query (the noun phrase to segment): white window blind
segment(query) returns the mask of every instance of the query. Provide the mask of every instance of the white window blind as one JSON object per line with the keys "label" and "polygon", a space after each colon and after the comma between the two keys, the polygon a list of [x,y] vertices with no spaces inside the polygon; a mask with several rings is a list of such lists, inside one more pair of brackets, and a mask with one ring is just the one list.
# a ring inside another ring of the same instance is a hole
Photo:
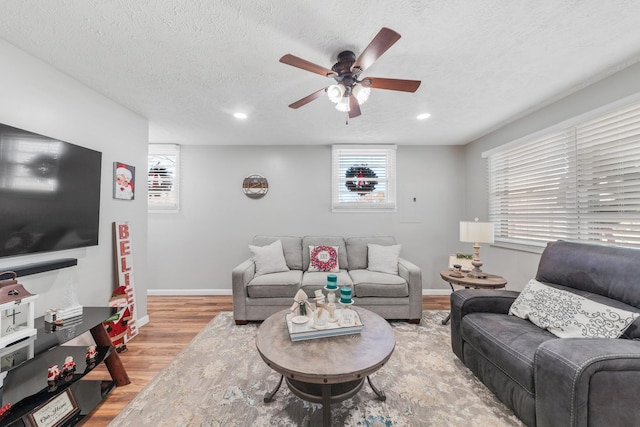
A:
{"label": "white window blind", "polygon": [[609,113],[516,145],[488,153],[489,217],[495,223],[496,241],[501,242],[534,245],[543,245],[552,240],[588,241],[623,246],[640,247],[640,104],[636,103]]}
{"label": "white window blind", "polygon": [[390,145],[384,145],[350,146],[332,146],[332,211],[396,211],[396,187],[395,180],[396,146]]}
{"label": "white window blind", "polygon": [[149,212],[179,212],[179,182],[180,146],[173,144],[149,144],[148,159],[148,208]]}

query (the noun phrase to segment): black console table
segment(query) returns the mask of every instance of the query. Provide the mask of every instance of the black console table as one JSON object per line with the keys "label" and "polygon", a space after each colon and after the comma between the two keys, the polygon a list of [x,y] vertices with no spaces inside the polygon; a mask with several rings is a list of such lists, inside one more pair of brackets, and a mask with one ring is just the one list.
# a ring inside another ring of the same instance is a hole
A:
{"label": "black console table", "polygon": [[[97,406],[115,386],[122,386],[130,383],[128,376],[102,323],[119,309],[110,307],[84,307],[81,321],[71,326],[54,327],[44,322],[44,316],[36,319],[37,336],[11,345],[9,349],[15,347],[18,354],[28,348],[34,357],[13,366],[3,367],[0,377],[4,376],[3,385],[0,391],[1,406],[10,403],[12,408],[6,417],[0,419],[0,426],[25,427],[24,417],[35,410],[63,393],[71,394],[76,401],[79,412],[64,422],[65,426],[77,424]],[[86,347],[60,345],[90,330],[96,344],[97,356],[94,363],[87,365],[85,358]],[[48,368],[53,365],[57,365],[61,368],[67,356],[72,356],[76,364],[76,370],[74,374],[58,381],[54,386],[50,386],[47,381]],[[82,380],[85,375],[101,362],[104,362],[111,376],[112,380]]]}

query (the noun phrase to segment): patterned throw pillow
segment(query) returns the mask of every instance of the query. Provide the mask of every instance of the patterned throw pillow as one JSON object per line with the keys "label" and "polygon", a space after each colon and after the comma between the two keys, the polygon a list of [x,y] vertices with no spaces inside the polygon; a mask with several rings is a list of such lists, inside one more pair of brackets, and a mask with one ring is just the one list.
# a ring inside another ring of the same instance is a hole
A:
{"label": "patterned throw pillow", "polygon": [[328,246],[320,245],[318,246],[309,246],[310,256],[310,262],[308,271],[315,272],[339,272],[338,257],[338,246]]}
{"label": "patterned throw pillow", "polygon": [[619,338],[640,313],[623,310],[599,303],[575,294],[545,285],[533,279],[528,283],[510,308],[509,314],[529,321],[561,338]]}

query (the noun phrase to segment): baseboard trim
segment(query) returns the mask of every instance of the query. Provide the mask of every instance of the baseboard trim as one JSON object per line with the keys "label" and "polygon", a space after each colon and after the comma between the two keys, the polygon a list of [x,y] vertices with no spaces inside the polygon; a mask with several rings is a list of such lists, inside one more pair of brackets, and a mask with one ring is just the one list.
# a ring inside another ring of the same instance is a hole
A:
{"label": "baseboard trim", "polygon": [[147,296],[205,296],[209,295],[220,296],[231,296],[232,294],[231,289],[147,289]]}
{"label": "baseboard trim", "polygon": [[422,294],[423,295],[432,295],[436,296],[443,295],[450,295],[452,291],[449,289],[423,289]]}
{"label": "baseboard trim", "polygon": [[[208,295],[221,296],[231,296],[232,292],[231,289],[147,289],[147,296],[204,296]],[[451,291],[450,289],[422,289],[422,295],[450,295]]]}
{"label": "baseboard trim", "polygon": [[137,320],[137,325],[138,327],[142,327],[146,325],[150,320],[148,315],[146,315],[138,319]]}

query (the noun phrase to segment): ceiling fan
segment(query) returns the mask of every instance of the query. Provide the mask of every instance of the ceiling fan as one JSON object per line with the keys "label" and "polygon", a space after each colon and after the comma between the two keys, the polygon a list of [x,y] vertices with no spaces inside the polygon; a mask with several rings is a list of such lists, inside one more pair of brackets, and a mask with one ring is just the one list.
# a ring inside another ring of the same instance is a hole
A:
{"label": "ceiling fan", "polygon": [[400,34],[384,26],[358,57],[351,51],[344,51],[338,54],[336,63],[329,69],[315,64],[290,54],[287,54],[280,58],[280,62],[327,77],[335,79],[336,83],[321,89],[289,105],[290,108],[296,109],[322,96],[323,92],[326,92],[330,100],[336,103],[336,107],[339,111],[348,112],[348,117],[352,118],[361,115],[360,105],[367,100],[371,88],[410,92],[416,92],[422,81],[371,77],[360,78],[360,74],[368,68],[394,44],[401,38]]}

